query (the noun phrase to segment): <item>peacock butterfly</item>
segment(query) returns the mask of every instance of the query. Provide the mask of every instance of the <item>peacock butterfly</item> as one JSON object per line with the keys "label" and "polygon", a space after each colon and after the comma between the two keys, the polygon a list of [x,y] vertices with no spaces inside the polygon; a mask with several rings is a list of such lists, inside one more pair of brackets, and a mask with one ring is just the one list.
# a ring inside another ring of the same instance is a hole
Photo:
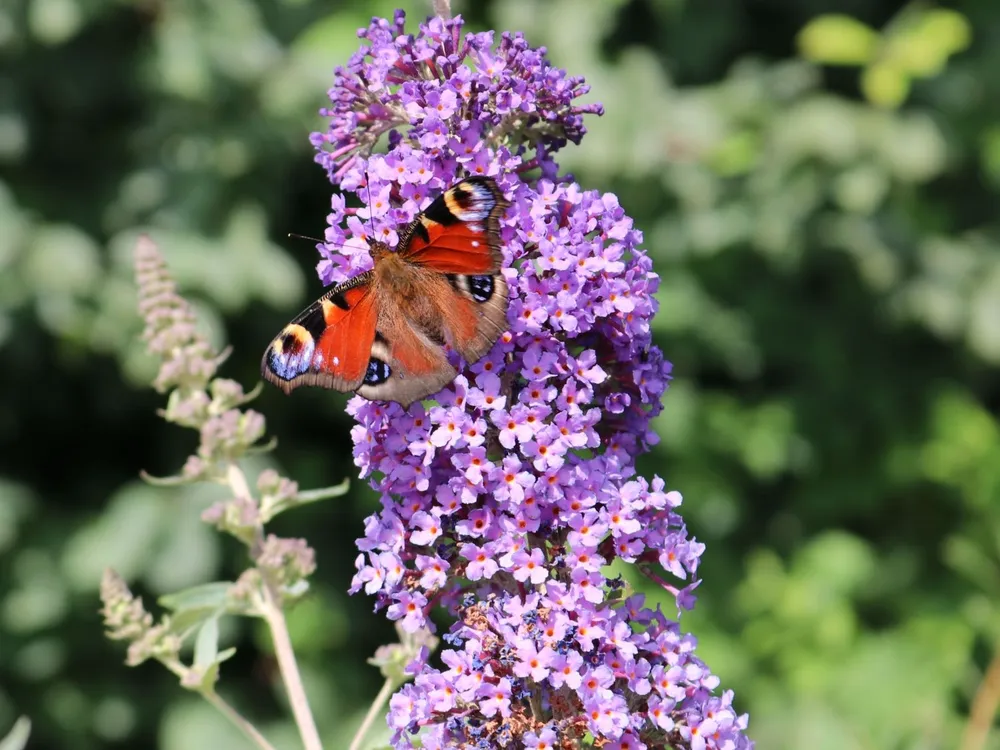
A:
{"label": "peacock butterfly", "polygon": [[374,268],[334,287],[290,322],[268,346],[261,363],[262,376],[288,393],[299,385],[314,385],[341,391],[355,391],[367,399],[395,401],[405,406],[439,391],[458,374],[445,355],[449,346],[471,364],[485,354],[505,329],[509,290],[500,270],[503,261],[498,223],[508,204],[492,177],[474,176],[461,180],[443,193],[399,233],[397,249],[368,238]]}

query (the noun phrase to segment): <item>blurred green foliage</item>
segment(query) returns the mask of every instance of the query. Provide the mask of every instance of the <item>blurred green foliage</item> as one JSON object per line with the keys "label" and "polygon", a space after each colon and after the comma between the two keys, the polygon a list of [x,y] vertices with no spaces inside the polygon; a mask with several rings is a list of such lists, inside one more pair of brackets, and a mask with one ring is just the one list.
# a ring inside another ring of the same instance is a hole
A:
{"label": "blurred green foliage", "polygon": [[[587,186],[615,191],[642,229],[663,280],[656,332],[677,374],[657,429],[663,441],[641,465],[684,493],[686,518],[707,547],[697,608],[681,622],[699,636],[702,655],[751,714],[750,733],[762,748],[955,748],[1000,637],[1000,6],[993,0],[964,0],[942,8],[879,0],[550,0],[497,0],[460,6],[475,28],[521,29],[560,66],[587,77],[608,112],[561,161]],[[172,474],[193,447],[193,437],[156,419],[159,398],[145,387],[155,364],[142,353],[128,257],[137,232],[151,231],[216,342],[235,346],[222,374],[252,385],[265,343],[317,291],[312,244],[284,238],[287,232],[321,235],[331,191],[307,144],[334,67],[357,46],[354,30],[394,4],[308,0],[4,0],[0,5],[0,273],[0,736],[23,714],[33,721],[31,748],[245,747],[237,732],[155,666],[125,669],[120,648],[102,639],[96,592],[102,567],[115,565],[147,599],[242,569],[241,548],[202,525],[197,513],[218,495],[147,487],[136,473]],[[278,521],[279,534],[307,536],[319,553],[314,596],[292,613],[290,626],[328,747],[345,747],[381,679],[363,660],[395,634],[366,597],[347,597],[356,539],[375,499],[357,482],[347,498],[303,509]],[[331,485],[354,473],[343,396],[270,390],[256,403],[281,441],[271,460],[306,488]],[[295,747],[265,632],[244,623],[223,621],[223,642],[239,649],[223,670],[221,691],[281,747]]]}

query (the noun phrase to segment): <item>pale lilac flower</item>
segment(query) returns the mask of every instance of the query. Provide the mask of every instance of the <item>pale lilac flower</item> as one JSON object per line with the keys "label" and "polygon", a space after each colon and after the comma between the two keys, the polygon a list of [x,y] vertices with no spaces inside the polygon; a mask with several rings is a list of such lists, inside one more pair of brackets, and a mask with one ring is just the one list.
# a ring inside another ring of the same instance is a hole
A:
{"label": "pale lilac flower", "polygon": [[388,607],[388,613],[391,618],[401,620],[401,626],[407,633],[415,633],[423,626],[424,616],[423,610],[427,603],[427,599],[421,593],[401,591],[393,595],[394,603]]}
{"label": "pale lilac flower", "polygon": [[411,526],[416,528],[410,535],[410,543],[417,546],[427,546],[433,543],[440,535],[442,531],[439,519],[434,516],[430,513],[423,511],[417,511],[410,519]]}
{"label": "pale lilac flower", "polygon": [[510,716],[510,707],[511,685],[509,680],[505,677],[500,679],[496,684],[485,684],[480,688],[479,693],[482,700],[478,703],[479,709],[485,717],[492,717],[498,712],[503,716]]}
{"label": "pale lilac flower", "polygon": [[535,585],[539,585],[548,577],[549,573],[545,566],[545,556],[541,549],[536,548],[531,550],[530,554],[522,550],[512,556],[513,575],[516,580],[523,582],[529,581]]}
{"label": "pale lilac flower", "polygon": [[549,666],[555,656],[554,652],[546,646],[541,649],[537,648],[533,641],[527,640],[521,642],[516,651],[518,661],[514,664],[512,672],[517,676],[524,678],[529,676],[536,682],[542,682],[549,674]]}

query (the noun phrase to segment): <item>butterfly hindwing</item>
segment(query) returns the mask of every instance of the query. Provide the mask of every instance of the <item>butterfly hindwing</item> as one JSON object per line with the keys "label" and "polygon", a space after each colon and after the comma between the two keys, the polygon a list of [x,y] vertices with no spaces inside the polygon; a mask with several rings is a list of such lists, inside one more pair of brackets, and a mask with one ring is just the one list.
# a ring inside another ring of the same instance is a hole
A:
{"label": "butterfly hindwing", "polygon": [[387,311],[380,323],[380,329],[372,346],[370,372],[374,369],[377,378],[368,378],[356,391],[362,396],[369,399],[397,401],[405,406],[438,391],[454,379],[457,373],[453,366],[449,363],[440,344],[429,339],[425,333],[409,324],[402,316]]}
{"label": "butterfly hindwing", "polygon": [[454,293],[450,300],[445,317],[446,328],[451,334],[452,344],[467,362],[474,362],[486,353],[507,327],[506,318],[508,303],[508,286],[502,275],[498,273],[491,275],[471,275],[453,274],[446,277]]}
{"label": "butterfly hindwing", "polygon": [[264,378],[277,385],[287,393],[300,385],[317,385],[343,391],[352,390],[360,386],[369,374],[370,353],[374,342],[377,318],[376,299],[370,287],[370,274],[363,274],[330,291],[296,317],[272,342],[264,354],[261,367]]}

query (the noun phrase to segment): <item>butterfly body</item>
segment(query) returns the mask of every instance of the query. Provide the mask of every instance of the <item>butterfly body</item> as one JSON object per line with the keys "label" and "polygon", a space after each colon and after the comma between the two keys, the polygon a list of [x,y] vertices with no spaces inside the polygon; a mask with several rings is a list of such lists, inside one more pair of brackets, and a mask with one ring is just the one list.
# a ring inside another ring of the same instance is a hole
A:
{"label": "butterfly body", "polygon": [[502,260],[498,222],[507,204],[492,178],[474,177],[462,180],[440,196],[403,231],[396,251],[381,242],[369,241],[374,268],[335,287],[299,315],[271,342],[262,361],[262,375],[288,393],[298,385],[316,385],[343,391],[355,390],[365,398],[397,401],[405,406],[440,390],[458,374],[447,358],[447,349],[455,350],[469,363],[481,358],[506,328],[507,286],[499,271]]}

